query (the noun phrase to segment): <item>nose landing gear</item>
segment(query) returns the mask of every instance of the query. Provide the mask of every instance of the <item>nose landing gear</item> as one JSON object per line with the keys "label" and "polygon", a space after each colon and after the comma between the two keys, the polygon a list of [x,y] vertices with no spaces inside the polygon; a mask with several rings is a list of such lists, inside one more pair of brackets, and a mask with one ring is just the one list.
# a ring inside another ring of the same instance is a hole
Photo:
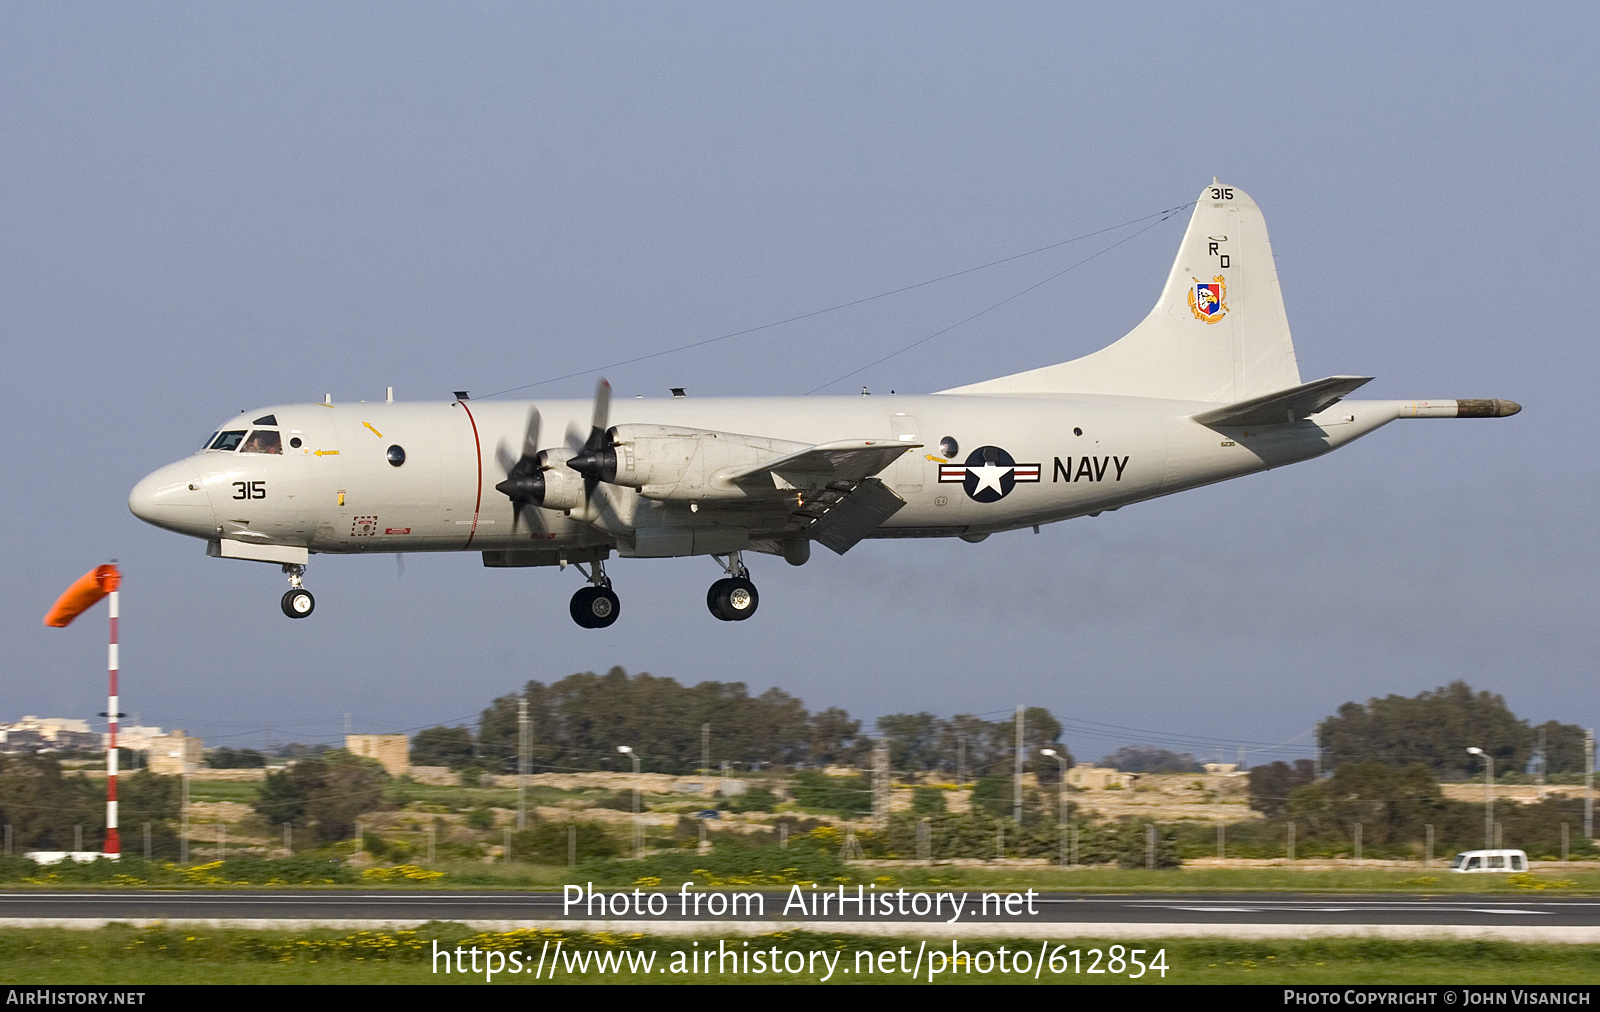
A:
{"label": "nose landing gear", "polygon": [[315,603],[313,595],[303,587],[303,577],[306,567],[298,564],[283,564],[282,571],[287,575],[291,588],[281,599],[281,607],[284,614],[291,618],[301,618],[308,617],[314,609]]}
{"label": "nose landing gear", "polygon": [[[605,628],[615,623],[620,611],[620,600],[611,588],[611,582],[605,574],[603,561],[596,560],[587,575],[591,585],[579,589],[571,598],[569,610],[575,623],[584,628]],[[583,573],[581,564],[575,566]]]}
{"label": "nose landing gear", "polygon": [[721,621],[742,621],[755,613],[759,603],[759,596],[755,587],[748,577],[748,571],[742,561],[741,552],[732,552],[727,557],[727,561],[723,562],[721,557],[713,556],[730,576],[713,582],[707,593],[707,606],[711,613]]}

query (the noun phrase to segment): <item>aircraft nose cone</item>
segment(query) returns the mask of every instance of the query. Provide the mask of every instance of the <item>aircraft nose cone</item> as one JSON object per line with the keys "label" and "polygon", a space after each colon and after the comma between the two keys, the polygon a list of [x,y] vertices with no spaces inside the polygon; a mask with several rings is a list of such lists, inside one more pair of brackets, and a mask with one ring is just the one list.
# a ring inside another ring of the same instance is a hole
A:
{"label": "aircraft nose cone", "polygon": [[157,470],[138,482],[129,495],[129,509],[135,516],[153,525],[175,532],[209,538],[215,525],[212,506],[199,472],[190,461],[180,461]]}

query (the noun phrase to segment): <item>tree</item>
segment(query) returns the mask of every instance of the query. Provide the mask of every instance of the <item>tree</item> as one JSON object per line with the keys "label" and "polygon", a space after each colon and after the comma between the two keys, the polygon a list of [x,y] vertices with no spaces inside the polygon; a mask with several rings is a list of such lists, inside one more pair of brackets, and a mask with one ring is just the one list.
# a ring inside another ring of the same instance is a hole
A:
{"label": "tree", "polygon": [[225,747],[220,747],[209,751],[206,758],[207,765],[213,769],[260,768],[266,766],[266,756],[261,752],[251,749],[233,749]]}
{"label": "tree", "polygon": [[1271,818],[1280,816],[1287,810],[1291,792],[1294,788],[1312,783],[1315,779],[1315,764],[1310,760],[1295,760],[1293,767],[1281,761],[1254,767],[1249,770],[1249,807]]}
{"label": "tree", "polygon": [[904,774],[929,771],[944,765],[948,760],[940,748],[940,733],[942,722],[934,715],[926,711],[914,714],[893,714],[878,718],[877,727],[886,740],[889,751],[889,765],[892,771]]}
{"label": "tree", "polygon": [[150,826],[150,853],[153,858],[176,858],[179,854],[178,835],[173,825],[181,818],[180,779],[168,776],[157,776],[144,770],[125,776],[119,776],[119,818],[124,852],[142,854],[144,850],[143,831],[146,824]]}
{"label": "tree", "polygon": [[71,850],[75,843],[75,827],[83,826],[85,847],[104,833],[105,785],[91,782],[83,776],[64,776],[58,760],[53,755],[0,756],[0,819],[12,826],[14,846],[20,849]]}
{"label": "tree", "polygon": [[851,719],[847,711],[836,707],[831,707],[812,716],[810,722],[807,761],[817,766],[840,765],[858,765],[864,761],[871,748],[870,740],[861,736],[861,721]]}
{"label": "tree", "polygon": [[[775,687],[753,698],[744,683],[703,682],[688,688],[671,679],[644,674],[629,676],[622,668],[613,668],[602,676],[590,672],[571,675],[550,685],[530,680],[521,693],[496,698],[480,719],[478,745],[481,760],[506,773],[516,770],[518,702],[527,701],[535,769],[632,768],[615,753],[619,744],[632,746],[645,771],[681,774],[693,773],[702,762],[701,727],[710,724],[713,765],[729,760],[749,766],[794,765],[811,761],[808,748],[816,736],[810,716],[799,700]],[[828,721],[833,732],[852,722],[839,710]],[[846,745],[835,734],[834,746]]]}
{"label": "tree", "polygon": [[387,777],[380,763],[340,750],[331,750],[319,756],[303,759],[281,772],[269,773],[258,794],[255,810],[272,823],[314,827],[316,837],[323,842],[353,837],[356,819],[363,813],[376,810],[382,806],[381,794]]}
{"label": "tree", "polygon": [[1352,837],[1354,824],[1361,823],[1365,841],[1378,844],[1411,840],[1421,835],[1423,825],[1434,821],[1445,808],[1438,783],[1426,765],[1417,762],[1400,768],[1381,763],[1346,763],[1331,776],[1291,790],[1287,813],[1292,819],[1305,822],[1314,834],[1347,838]]}
{"label": "tree", "polygon": [[982,811],[994,816],[1011,815],[1014,807],[1014,785],[1012,777],[1002,774],[991,774],[978,779],[973,787],[970,802],[973,811]]}
{"label": "tree", "polygon": [[1153,773],[1182,773],[1201,772],[1203,767],[1190,753],[1181,754],[1153,746],[1141,745],[1122,746],[1115,752],[1103,758],[1101,764],[1124,772]]}
{"label": "tree", "polygon": [[[991,722],[969,715],[957,715],[947,722],[925,712],[916,714],[897,714],[879,718],[877,725],[889,742],[891,768],[904,774],[939,771],[955,776],[960,770],[962,754],[966,757],[964,769],[970,776],[1014,771],[1017,747],[1014,717]],[[1042,748],[1053,748],[1069,766],[1073,759],[1059,740],[1061,725],[1045,708],[1031,707],[1024,710],[1023,771],[1035,773],[1042,783],[1055,783],[1059,768],[1054,759],[1040,755]]]}
{"label": "tree", "polygon": [[410,752],[410,764],[418,766],[444,766],[458,771],[473,764],[476,759],[476,746],[471,729],[464,727],[437,726],[420,730],[412,740]]}
{"label": "tree", "polygon": [[[1320,725],[1318,739],[1328,768],[1335,769],[1346,763],[1378,762],[1396,767],[1421,762],[1443,779],[1466,779],[1483,773],[1483,759],[1467,753],[1467,747],[1480,747],[1493,758],[1496,774],[1525,771],[1536,742],[1535,731],[1509,711],[1502,696],[1485,691],[1475,693],[1464,681],[1458,681],[1412,698],[1391,695],[1362,704],[1348,702]],[[1552,755],[1551,772],[1581,769],[1581,728],[1553,723],[1547,724],[1547,746]],[[1576,740],[1580,752],[1572,751]]]}
{"label": "tree", "polygon": [[1537,745],[1539,733],[1544,731],[1545,741],[1545,774],[1574,774],[1583,772],[1585,757],[1585,730],[1578,725],[1564,724],[1552,720],[1531,729],[1533,740]]}

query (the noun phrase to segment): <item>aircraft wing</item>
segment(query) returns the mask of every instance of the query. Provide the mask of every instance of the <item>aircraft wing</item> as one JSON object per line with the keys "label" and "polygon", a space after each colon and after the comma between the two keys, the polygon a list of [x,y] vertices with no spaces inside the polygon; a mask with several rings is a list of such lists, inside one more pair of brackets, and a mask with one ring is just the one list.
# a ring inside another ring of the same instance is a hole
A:
{"label": "aircraft wing", "polygon": [[1369,381],[1372,377],[1348,376],[1334,376],[1244,400],[1190,416],[1196,421],[1209,427],[1282,424],[1299,420],[1324,410]]}
{"label": "aircraft wing", "polygon": [[857,483],[881,471],[908,450],[919,448],[924,444],[890,440],[839,440],[819,444],[721,475],[718,480],[745,486],[769,476],[773,486],[780,489],[822,489],[835,482]]}
{"label": "aircraft wing", "polygon": [[[723,480],[743,486],[771,484],[774,489],[797,492],[797,502],[789,517],[790,523],[799,525],[808,537],[841,556],[906,505],[902,498],[875,476],[908,450],[920,448],[921,443],[887,440],[839,440],[815,445],[721,476]],[[777,542],[752,545],[757,549],[782,553]]]}

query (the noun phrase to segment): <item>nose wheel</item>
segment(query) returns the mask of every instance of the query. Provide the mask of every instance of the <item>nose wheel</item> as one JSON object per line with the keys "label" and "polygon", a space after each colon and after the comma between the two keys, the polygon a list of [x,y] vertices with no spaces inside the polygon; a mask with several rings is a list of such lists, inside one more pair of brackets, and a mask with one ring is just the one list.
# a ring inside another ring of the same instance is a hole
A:
{"label": "nose wheel", "polygon": [[292,588],[284,594],[281,600],[281,609],[286,616],[292,618],[301,618],[308,617],[314,609],[315,605],[314,597],[302,584],[305,567],[301,565],[285,564],[282,568]]}
{"label": "nose wheel", "polygon": [[281,606],[285,615],[291,618],[303,618],[309,616],[314,609],[315,604],[313,595],[309,591],[302,589],[290,589],[281,599]]}

